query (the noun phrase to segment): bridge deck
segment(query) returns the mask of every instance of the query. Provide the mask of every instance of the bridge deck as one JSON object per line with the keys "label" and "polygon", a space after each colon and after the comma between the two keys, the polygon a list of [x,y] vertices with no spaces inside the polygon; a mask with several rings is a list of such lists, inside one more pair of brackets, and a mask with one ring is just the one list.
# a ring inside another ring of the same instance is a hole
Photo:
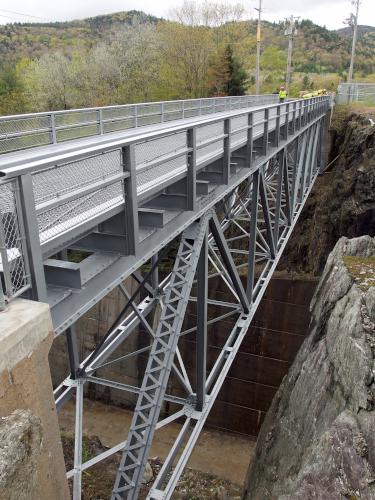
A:
{"label": "bridge deck", "polygon": [[[144,126],[119,132],[93,136],[0,155],[0,173],[3,177],[0,186],[4,190],[3,197],[11,198],[15,183],[21,183],[21,192],[27,189],[31,190],[20,226],[26,225],[33,234],[33,242],[29,242],[28,254],[40,253],[47,279],[47,288],[43,299],[50,303],[56,331],[62,332],[72,320],[80,315],[150,257],[206,210],[215,204],[249,174],[249,162],[254,166],[267,160],[270,151],[274,152],[298,127],[309,126],[309,122],[318,108],[319,101],[300,101],[281,104],[265,104]],[[68,264],[59,264],[53,257],[68,247],[84,250],[94,254],[77,269],[68,269]],[[17,238],[4,257],[11,267],[15,267],[23,250]],[[194,199],[189,201],[189,169],[193,160]],[[99,228],[115,219],[117,226],[106,230],[106,236],[97,233]],[[71,286],[60,273],[80,277]],[[118,225],[123,225],[130,213],[132,218],[118,235]],[[134,251],[125,251],[130,237],[133,241]],[[8,212],[10,201],[6,199],[2,212]],[[18,201],[13,199],[14,213]],[[124,157],[131,151],[132,157]]]}

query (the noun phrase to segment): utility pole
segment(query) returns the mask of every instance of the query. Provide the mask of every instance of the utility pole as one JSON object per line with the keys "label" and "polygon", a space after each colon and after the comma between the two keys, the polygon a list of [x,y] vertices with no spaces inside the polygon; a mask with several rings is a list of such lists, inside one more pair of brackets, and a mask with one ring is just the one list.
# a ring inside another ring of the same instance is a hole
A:
{"label": "utility pole", "polygon": [[262,0],[259,0],[259,7],[254,9],[258,11],[257,37],[256,42],[257,42],[256,47],[256,95],[260,95],[260,54],[261,32],[261,22],[262,4]]}
{"label": "utility pole", "polygon": [[287,94],[289,94],[289,90],[291,79],[292,59],[293,47],[293,43],[294,37],[297,33],[296,22],[300,17],[294,17],[292,14],[289,19],[286,19],[286,27],[285,34],[289,39],[288,47],[287,66],[285,85],[285,89]]}
{"label": "utility pole", "polygon": [[352,45],[351,60],[350,65],[347,82],[352,83],[354,67],[355,52],[356,48],[357,33],[358,23],[358,19],[360,0],[352,0],[351,4],[356,6],[356,13],[354,16],[354,20],[353,18],[353,14],[351,14],[351,18],[350,19],[354,21],[354,27]]}

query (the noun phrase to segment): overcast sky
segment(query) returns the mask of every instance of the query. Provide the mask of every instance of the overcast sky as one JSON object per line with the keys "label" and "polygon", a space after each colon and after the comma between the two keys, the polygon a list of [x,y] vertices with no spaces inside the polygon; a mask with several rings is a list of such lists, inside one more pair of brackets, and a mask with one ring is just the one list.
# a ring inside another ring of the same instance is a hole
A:
{"label": "overcast sky", "polygon": [[[53,21],[60,21],[95,16],[95,15],[135,9],[144,11],[167,19],[170,8],[179,3],[175,0],[66,0],[59,1],[43,0],[2,0],[0,4],[0,23],[4,24],[8,22]],[[304,18],[308,18],[321,25],[325,25],[330,29],[343,27],[343,22],[349,15],[353,8],[350,0],[263,0],[264,12],[264,18],[271,21],[277,21],[293,14]],[[359,23],[375,26],[375,0],[362,0],[359,18]],[[258,0],[249,0],[243,1],[239,0],[248,10],[250,17],[255,17],[255,8],[258,4]],[[225,0],[236,4],[238,0]]]}

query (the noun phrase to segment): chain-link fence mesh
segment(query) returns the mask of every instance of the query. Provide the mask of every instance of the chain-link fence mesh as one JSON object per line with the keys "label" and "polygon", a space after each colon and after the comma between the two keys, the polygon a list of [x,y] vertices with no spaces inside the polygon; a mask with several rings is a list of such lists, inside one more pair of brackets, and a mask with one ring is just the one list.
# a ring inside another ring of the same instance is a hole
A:
{"label": "chain-link fence mesh", "polygon": [[375,84],[367,83],[343,83],[338,86],[337,94],[335,99],[337,104],[347,104],[351,102],[361,102],[365,104],[373,105],[375,102]]}
{"label": "chain-link fence mesh", "polygon": [[4,117],[0,117],[0,154],[30,148],[103,134],[123,131],[130,128],[139,127],[215,113],[277,102],[277,95],[264,95],[262,96],[246,96],[215,98],[193,99],[182,101],[170,101],[106,107],[100,108],[62,111],[58,112],[33,114]]}
{"label": "chain-link fence mesh", "polygon": [[[76,161],[54,166],[35,173],[32,177],[35,201],[38,209],[42,203],[58,201],[62,196],[91,185],[106,180],[116,174],[122,172],[121,153],[120,148]],[[102,212],[109,209],[123,201],[123,190],[121,180],[115,183],[99,189],[91,193],[83,195],[73,200],[38,212],[38,222],[41,244],[70,229],[79,225]]]}
{"label": "chain-link fence mesh", "polygon": [[16,181],[11,181],[0,184],[0,267],[1,283],[4,294],[9,299],[20,294],[30,286],[30,276],[28,269],[27,258],[24,249],[25,242],[22,227],[23,227],[19,206],[17,202],[17,186]]}

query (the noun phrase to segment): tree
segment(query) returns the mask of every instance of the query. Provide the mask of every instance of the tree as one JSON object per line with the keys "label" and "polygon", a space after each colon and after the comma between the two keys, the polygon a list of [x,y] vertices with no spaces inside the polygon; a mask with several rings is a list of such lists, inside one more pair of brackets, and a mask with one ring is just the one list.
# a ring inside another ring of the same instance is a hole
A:
{"label": "tree", "polygon": [[211,77],[210,86],[211,94],[232,95],[244,95],[248,87],[249,82],[247,73],[238,59],[234,56],[232,47],[228,44],[222,53],[216,56],[209,73]]}
{"label": "tree", "polygon": [[308,89],[310,84],[309,76],[307,74],[305,75],[304,76],[302,82],[303,89]]}
{"label": "tree", "polygon": [[233,54],[233,50],[229,44],[226,48],[225,53],[229,69],[229,79],[228,83],[227,90],[228,95],[244,95],[247,89],[248,85],[248,76],[243,66],[240,62]]}
{"label": "tree", "polygon": [[172,98],[197,98],[207,96],[208,86],[208,71],[210,59],[213,49],[212,31],[208,27],[202,26],[188,26],[177,23],[172,23],[160,23],[158,27],[161,54],[160,61],[160,83],[167,92],[167,95]]}

